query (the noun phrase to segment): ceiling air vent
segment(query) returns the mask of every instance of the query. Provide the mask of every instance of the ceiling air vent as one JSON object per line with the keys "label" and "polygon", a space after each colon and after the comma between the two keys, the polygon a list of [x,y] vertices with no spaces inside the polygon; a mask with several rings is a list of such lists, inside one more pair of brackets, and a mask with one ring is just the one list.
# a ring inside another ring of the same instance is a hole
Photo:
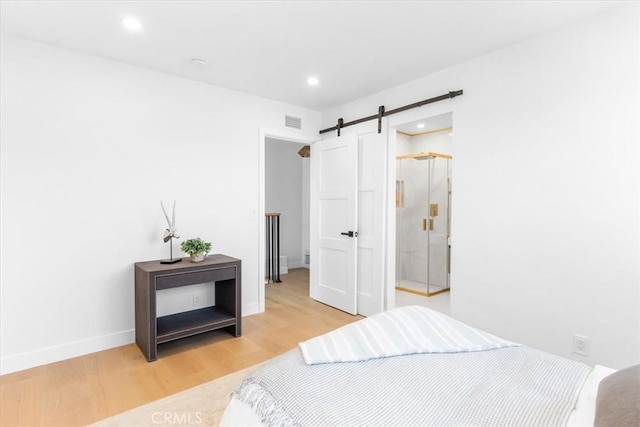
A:
{"label": "ceiling air vent", "polygon": [[301,129],[301,118],[285,115],[285,127],[293,128],[297,129]]}

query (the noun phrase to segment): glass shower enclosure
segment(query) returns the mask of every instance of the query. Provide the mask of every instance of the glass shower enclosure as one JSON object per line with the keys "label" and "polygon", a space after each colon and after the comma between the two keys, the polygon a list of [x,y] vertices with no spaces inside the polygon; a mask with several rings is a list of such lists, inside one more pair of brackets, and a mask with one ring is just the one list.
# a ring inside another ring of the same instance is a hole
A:
{"label": "glass shower enclosure", "polygon": [[433,152],[423,152],[397,156],[396,176],[396,289],[426,296],[431,296],[450,290],[450,241],[451,187],[451,166],[452,156]]}

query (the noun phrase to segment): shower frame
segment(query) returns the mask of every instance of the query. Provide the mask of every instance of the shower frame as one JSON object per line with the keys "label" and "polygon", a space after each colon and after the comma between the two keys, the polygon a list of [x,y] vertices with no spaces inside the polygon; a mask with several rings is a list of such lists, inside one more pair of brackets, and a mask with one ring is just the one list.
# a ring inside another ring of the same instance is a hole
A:
{"label": "shower frame", "polygon": [[[427,271],[426,292],[406,287],[396,284],[396,290],[407,292],[429,297],[450,291],[450,259],[451,251],[450,240],[451,230],[450,226],[451,210],[451,194],[452,190],[450,172],[450,161],[454,158],[450,155],[434,152],[421,152],[411,154],[401,155],[396,157],[397,162],[408,159],[423,160],[428,160],[427,165],[427,185],[429,189],[427,193],[427,206],[429,206],[429,217],[427,223],[427,249],[428,253],[427,258],[428,267]],[[437,158],[442,158],[447,160],[447,180],[446,184],[447,202],[446,229],[445,272],[445,287],[433,292],[430,291],[431,262],[430,258],[431,254],[431,221],[434,219],[431,211],[431,176],[432,162]]]}

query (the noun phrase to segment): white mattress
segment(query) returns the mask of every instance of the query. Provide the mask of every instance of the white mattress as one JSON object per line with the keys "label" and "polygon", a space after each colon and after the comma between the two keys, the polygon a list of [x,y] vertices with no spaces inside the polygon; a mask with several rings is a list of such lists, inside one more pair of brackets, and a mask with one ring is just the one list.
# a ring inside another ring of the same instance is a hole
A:
{"label": "white mattress", "polygon": [[[596,365],[594,369],[587,378],[579,395],[575,408],[569,417],[568,427],[580,427],[593,426],[595,413],[595,404],[599,382],[616,370],[604,366]],[[225,411],[221,420],[220,426],[226,427],[237,426],[263,426],[260,419],[249,405],[232,398]]]}

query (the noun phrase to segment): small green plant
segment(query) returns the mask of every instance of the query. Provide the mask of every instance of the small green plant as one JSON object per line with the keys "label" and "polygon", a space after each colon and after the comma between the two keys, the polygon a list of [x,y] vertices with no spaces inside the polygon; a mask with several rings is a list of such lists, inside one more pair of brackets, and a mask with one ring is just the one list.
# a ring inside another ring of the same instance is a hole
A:
{"label": "small green plant", "polygon": [[182,241],[180,247],[185,253],[192,254],[204,253],[207,254],[211,251],[212,245],[210,242],[204,242],[201,238],[197,237],[198,238],[193,238]]}

